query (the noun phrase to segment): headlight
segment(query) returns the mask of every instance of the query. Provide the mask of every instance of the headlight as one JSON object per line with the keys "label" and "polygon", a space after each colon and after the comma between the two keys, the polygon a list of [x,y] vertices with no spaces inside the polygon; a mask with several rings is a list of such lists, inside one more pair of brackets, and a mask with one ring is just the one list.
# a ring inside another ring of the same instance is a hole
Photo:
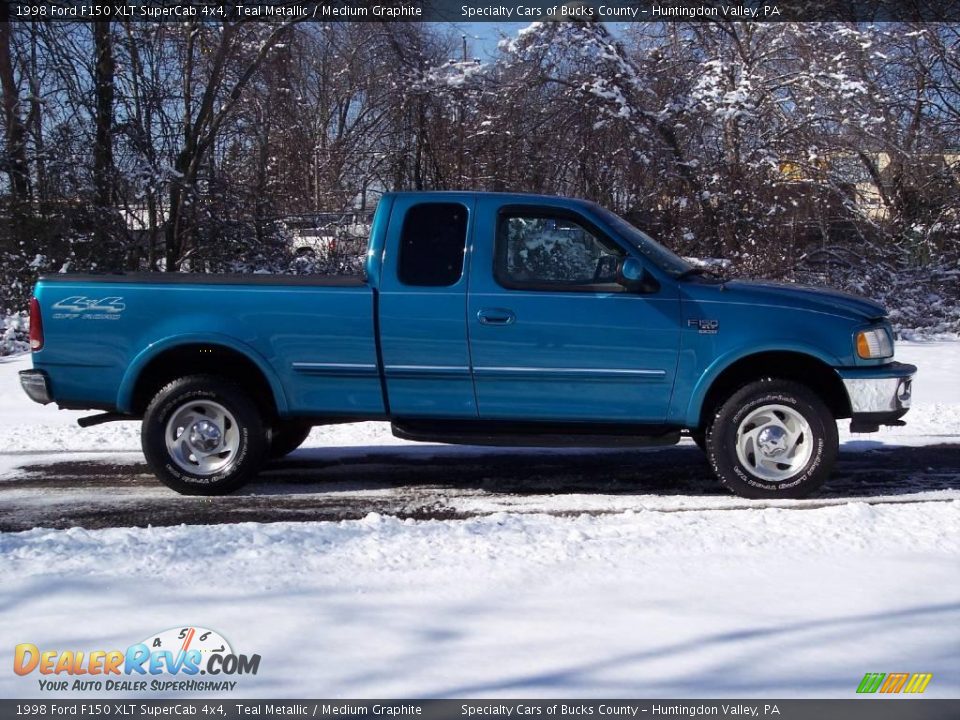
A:
{"label": "headlight", "polygon": [[883,328],[877,328],[875,329],[862,331],[857,334],[856,341],[857,352],[860,357],[866,359],[871,359],[888,358],[894,356],[893,342],[888,332]]}

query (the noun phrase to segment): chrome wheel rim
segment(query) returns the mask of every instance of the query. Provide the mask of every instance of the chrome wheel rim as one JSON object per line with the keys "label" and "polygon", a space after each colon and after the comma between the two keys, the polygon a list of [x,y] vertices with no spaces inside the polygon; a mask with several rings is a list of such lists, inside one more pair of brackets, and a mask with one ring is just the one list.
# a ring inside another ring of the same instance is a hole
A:
{"label": "chrome wheel rim", "polygon": [[752,411],[742,420],[737,430],[736,441],[736,451],[739,462],[754,476],[765,481],[779,483],[789,480],[803,470],[813,454],[813,440],[810,424],[799,412],[788,406],[776,404],[762,406]]}
{"label": "chrome wheel rim", "polygon": [[166,448],[170,457],[178,467],[194,475],[209,476],[223,471],[235,462],[240,445],[240,433],[234,416],[221,404],[208,400],[185,402],[173,412],[166,426],[165,435]]}

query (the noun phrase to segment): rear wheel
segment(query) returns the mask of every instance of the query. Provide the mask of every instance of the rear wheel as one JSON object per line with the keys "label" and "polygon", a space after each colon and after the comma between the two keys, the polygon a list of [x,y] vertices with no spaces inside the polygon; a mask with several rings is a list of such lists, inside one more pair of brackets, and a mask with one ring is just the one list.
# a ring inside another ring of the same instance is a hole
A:
{"label": "rear wheel", "polygon": [[163,483],[182,494],[193,495],[219,495],[235,490],[257,474],[267,449],[267,438],[259,409],[238,386],[211,375],[194,375],[175,380],[160,390],[148,406],[142,423],[141,440],[144,454],[150,467]]}
{"label": "rear wheel", "polygon": [[312,429],[312,425],[296,422],[278,422],[271,429],[270,449],[268,454],[270,458],[280,458],[296,450],[306,439]]}
{"label": "rear wheel", "polygon": [[835,419],[820,398],[803,385],[785,380],[764,379],[745,386],[731,396],[716,412],[707,430],[706,449],[713,470],[723,485],[736,494],[751,498],[794,498],[805,497],[820,488],[831,472],[838,450],[838,433]]}

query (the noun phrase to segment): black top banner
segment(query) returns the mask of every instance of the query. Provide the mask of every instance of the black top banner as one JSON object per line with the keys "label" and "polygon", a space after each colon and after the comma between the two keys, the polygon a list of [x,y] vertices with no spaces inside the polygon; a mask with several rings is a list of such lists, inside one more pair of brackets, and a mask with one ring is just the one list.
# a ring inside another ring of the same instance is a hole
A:
{"label": "black top banner", "polygon": [[364,21],[499,22],[574,21],[647,22],[756,21],[960,22],[960,0],[695,0],[574,0],[565,3],[552,0],[243,0],[232,2],[210,2],[166,0],[7,0],[0,8],[0,20],[19,21],[261,21],[280,22],[303,21]]}

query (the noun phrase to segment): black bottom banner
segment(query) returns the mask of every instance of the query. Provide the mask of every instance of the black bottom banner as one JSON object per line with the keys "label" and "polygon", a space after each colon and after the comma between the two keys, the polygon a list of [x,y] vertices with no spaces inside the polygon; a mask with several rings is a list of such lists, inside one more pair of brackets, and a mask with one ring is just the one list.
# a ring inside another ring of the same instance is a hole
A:
{"label": "black bottom banner", "polygon": [[424,718],[430,720],[450,720],[458,718],[591,718],[597,720],[608,718],[772,718],[788,720],[936,720],[960,718],[960,699],[936,699],[875,697],[837,700],[461,700],[165,700],[22,700],[0,700],[0,719],[27,718],[298,718]]}

